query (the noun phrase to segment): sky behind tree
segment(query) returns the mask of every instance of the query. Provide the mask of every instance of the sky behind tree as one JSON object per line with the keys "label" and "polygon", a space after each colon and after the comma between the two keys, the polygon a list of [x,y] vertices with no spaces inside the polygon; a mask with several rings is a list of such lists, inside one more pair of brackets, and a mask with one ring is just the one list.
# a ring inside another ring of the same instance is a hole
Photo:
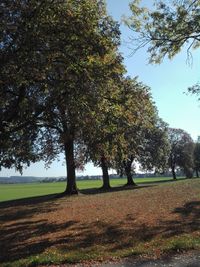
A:
{"label": "sky behind tree", "polygon": [[[133,46],[131,42],[131,38],[135,34],[125,26],[122,21],[122,16],[129,16],[130,14],[129,6],[130,0],[107,0],[108,13],[116,20],[120,23],[121,35],[121,42],[120,51],[124,57],[124,61],[127,71],[127,75],[133,77],[138,76],[138,79],[151,88],[152,96],[158,109],[159,115],[164,121],[168,123],[170,127],[179,128],[183,129],[189,133],[195,141],[200,133],[200,127],[199,123],[200,111],[200,102],[197,101],[197,97],[193,96],[187,95],[187,88],[192,85],[200,81],[200,56],[199,49],[192,51],[193,60],[189,64],[187,61],[187,52],[183,49],[176,57],[171,60],[166,58],[160,65],[152,65],[148,64],[148,60],[147,47],[140,50],[135,54],[133,56]],[[28,168],[24,170],[23,175],[34,176],[65,176],[65,167],[63,164],[63,157],[62,155],[59,162],[55,161],[48,170],[44,170],[44,162],[33,164]],[[78,175],[85,174],[91,175],[94,174],[101,174],[101,169],[93,167],[93,164],[88,164],[84,173],[77,173]],[[13,170],[8,170],[4,169],[0,172],[0,176],[20,175]],[[153,0],[143,0],[143,5],[151,7]]]}

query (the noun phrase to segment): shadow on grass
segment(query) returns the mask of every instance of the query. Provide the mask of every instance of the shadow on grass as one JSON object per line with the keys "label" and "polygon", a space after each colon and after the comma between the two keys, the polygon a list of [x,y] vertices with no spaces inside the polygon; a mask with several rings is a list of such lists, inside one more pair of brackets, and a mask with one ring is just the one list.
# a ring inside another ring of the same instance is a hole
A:
{"label": "shadow on grass", "polygon": [[0,209],[3,208],[9,207],[13,207],[25,205],[27,206],[28,205],[38,204],[51,201],[57,199],[55,198],[60,198],[64,196],[64,194],[62,193],[57,193],[55,194],[50,194],[41,196],[37,196],[29,197],[13,200],[8,200],[0,202]]}
{"label": "shadow on grass", "polygon": [[[60,204],[55,202],[56,200],[69,198],[69,200],[72,198],[64,193],[59,193],[57,194],[53,194],[42,196],[38,196],[20,199],[7,201],[0,203],[0,226],[2,222],[6,223],[7,222],[21,220],[19,219],[31,218],[37,214],[42,213],[47,213],[52,212],[56,210]],[[136,190],[141,189],[145,187],[151,187],[146,185],[147,186],[131,186],[127,187],[121,186],[123,187],[113,187],[107,190],[100,188],[85,189],[79,190],[80,194],[87,195],[93,195],[105,193],[109,193],[130,190]]]}
{"label": "shadow on grass", "polygon": [[[22,205],[30,206],[45,203],[51,202],[61,198],[71,197],[73,196],[68,195],[63,192],[64,193],[48,194],[48,195],[29,197],[20,199],[4,201],[0,202],[0,210],[3,208],[13,207],[24,206]],[[148,185],[143,184],[145,185],[127,186],[120,186],[112,187],[109,189],[97,188],[81,189],[80,188],[79,193],[86,195],[98,194],[105,193],[109,193],[123,191],[130,190],[141,189],[145,187],[151,187],[155,185]],[[0,215],[0,219],[1,221],[1,217]],[[72,195],[75,196],[76,198],[76,195]]]}
{"label": "shadow on grass", "polygon": [[[58,194],[53,194],[42,196],[31,197],[27,198],[8,201],[2,202],[0,204],[0,224],[12,221],[17,221],[21,219],[30,219],[36,215],[36,214],[53,212],[57,209],[60,204],[56,202],[56,200],[69,198],[69,200],[72,198],[64,193],[60,193]],[[131,186],[127,187],[114,187],[107,190],[100,188],[85,189],[78,191],[84,195],[93,195],[105,193],[109,193],[130,190],[136,190],[141,189],[149,186]],[[1,237],[0,240],[1,242]]]}
{"label": "shadow on grass", "polygon": [[[113,222],[112,224],[96,220],[90,221],[86,224],[75,220],[69,220],[63,223],[49,223],[48,220],[38,219],[33,216],[36,213],[47,213],[57,208],[56,202],[49,202],[48,198],[41,203],[37,202],[38,206],[30,205],[23,209],[24,213],[20,214],[19,211],[12,205],[12,213],[13,217],[6,219],[13,220],[0,227],[0,263],[6,262],[10,262],[32,256],[42,253],[48,249],[55,247],[62,252],[79,251],[82,249],[91,249],[98,245],[105,248],[110,253],[119,250],[135,246],[140,242],[150,241],[158,235],[166,238],[176,236],[185,233],[191,233],[200,229],[200,201],[188,202],[184,206],[175,208],[172,213],[178,215],[177,220],[161,221],[155,226],[149,226],[145,224],[138,224],[136,218],[129,214],[124,220],[117,223]],[[1,221],[7,214],[1,214]],[[26,213],[26,208],[29,211]]]}
{"label": "shadow on grass", "polygon": [[106,193],[118,192],[123,191],[132,190],[136,190],[149,187],[156,186],[154,185],[138,185],[128,186],[124,185],[122,186],[118,186],[112,187],[108,189],[105,189],[101,187],[102,188],[97,188],[83,189],[79,190],[80,193],[86,195],[92,195]]}
{"label": "shadow on grass", "polygon": [[28,198],[14,200],[2,202],[0,204],[0,223],[3,222],[8,222],[12,220],[18,220],[22,218],[29,218],[36,214],[36,213],[40,213],[44,211],[45,213],[50,212],[56,209],[57,205],[55,201],[55,200],[63,197],[63,194],[51,194],[49,195],[32,197]]}
{"label": "shadow on grass", "polygon": [[145,185],[152,184],[154,185],[158,184],[171,183],[182,182],[180,181],[188,180],[188,178],[179,178],[175,180],[172,178],[170,178],[167,180],[152,181],[148,181],[139,183],[139,185]]}
{"label": "shadow on grass", "polygon": [[[187,179],[185,178],[175,180],[171,179],[162,181],[149,181],[130,186],[124,185],[118,186],[114,186],[109,189],[105,189],[101,187],[99,188],[80,189],[79,192],[82,194],[88,195],[105,193],[109,193],[123,191],[130,190],[141,189],[145,187],[150,187],[165,183],[179,182]],[[55,194],[51,194],[40,196],[28,197],[20,199],[12,200],[8,200],[0,202],[0,208],[15,207],[25,205],[34,205],[43,203],[53,201],[57,198],[61,198],[69,196],[64,193],[57,193]]]}

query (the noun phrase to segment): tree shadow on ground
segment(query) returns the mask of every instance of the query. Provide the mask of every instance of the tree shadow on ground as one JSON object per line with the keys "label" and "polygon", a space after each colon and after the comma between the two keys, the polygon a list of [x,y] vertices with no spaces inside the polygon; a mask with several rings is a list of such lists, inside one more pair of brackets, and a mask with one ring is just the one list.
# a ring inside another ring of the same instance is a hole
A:
{"label": "tree shadow on ground", "polygon": [[[19,199],[0,202],[0,209],[16,207],[27,206],[40,205],[45,203],[47,204],[61,198],[72,197],[64,192],[63,193],[49,194],[47,195],[30,197]],[[92,195],[105,193],[109,193],[122,191],[140,189],[148,187],[152,187],[156,185],[155,184],[153,185],[142,185],[126,186],[122,186],[112,187],[108,189],[100,188],[102,187],[98,188],[80,189],[79,192],[81,194],[88,195]],[[3,214],[2,218],[0,214],[0,221],[3,220],[4,215]]]}
{"label": "tree shadow on ground", "polygon": [[[76,224],[76,221],[69,221],[65,223],[61,224],[49,224],[47,220],[42,220],[32,221],[26,220],[28,221],[22,222],[14,223],[8,226],[3,229],[0,229],[0,252],[1,250],[0,258],[0,262],[17,260],[29,256],[36,255],[42,252],[54,243],[48,239],[50,238],[45,238],[45,235],[58,232],[64,230],[62,229],[67,229]],[[35,241],[33,237],[44,237],[39,241]]]}
{"label": "tree shadow on ground", "polygon": [[18,220],[21,218],[29,218],[33,216],[34,214],[43,212],[44,211],[45,213],[50,212],[56,209],[57,205],[55,200],[64,197],[64,195],[62,194],[51,194],[49,195],[25,198],[23,199],[14,200],[3,202],[0,203],[0,223],[3,222],[8,222],[12,220]]}
{"label": "tree shadow on ground", "polygon": [[88,195],[92,195],[104,193],[109,193],[122,191],[139,189],[156,186],[157,185],[167,183],[175,183],[180,182],[186,180],[188,180],[188,178],[183,178],[175,180],[172,178],[170,179],[169,177],[169,180],[157,181],[148,181],[133,185],[128,185],[126,184],[119,186],[110,187],[109,189],[105,189],[101,187],[99,188],[79,189],[81,190],[78,191],[82,194]]}
{"label": "tree shadow on ground", "polygon": [[110,189],[99,188],[95,188],[83,189],[79,190],[80,193],[86,195],[94,195],[98,194],[107,193],[117,192],[131,190],[136,190],[144,188],[156,186],[154,185],[136,185],[126,186],[122,185],[124,186],[119,186],[108,188]]}
{"label": "tree shadow on ground", "polygon": [[[150,184],[156,185],[168,183],[175,183],[184,181],[190,179],[188,178],[179,178],[175,180],[175,179],[169,177],[169,179],[167,180],[151,181],[148,181],[140,183],[140,185],[149,185],[147,184],[152,185]],[[196,178],[191,178],[194,179]]]}
{"label": "tree shadow on ground", "polygon": [[13,200],[11,200],[0,202],[0,209],[2,208],[15,207],[25,205],[27,206],[35,204],[39,204],[51,201],[57,199],[55,198],[60,198],[64,196],[64,194],[62,193],[57,193],[55,194],[51,194],[40,196],[29,197]]}
{"label": "tree shadow on ground", "polygon": [[192,202],[188,202],[182,207],[178,207],[174,209],[173,213],[179,215],[179,219],[167,222],[163,222],[164,225],[166,229],[164,235],[166,237],[170,237],[175,235],[179,235],[185,233],[189,233],[200,230],[200,201],[194,201]]}
{"label": "tree shadow on ground", "polygon": [[[169,183],[178,182],[188,179],[186,178],[182,178],[184,179],[177,180],[173,180],[173,179],[169,180],[159,181],[149,181],[138,184],[132,185],[125,185],[110,187],[109,189],[105,189],[101,187],[96,188],[83,189],[79,189],[79,193],[86,195],[88,195],[117,192],[122,191],[140,189],[148,187],[152,187],[163,183]],[[19,199],[13,200],[9,200],[0,202],[0,211],[2,208],[15,207],[21,206],[23,205],[30,206],[34,205],[48,202],[53,201],[57,198],[63,198],[69,196],[64,193],[47,194],[49,195],[47,195],[30,197]],[[0,220],[2,219],[0,216]],[[197,178],[192,178],[195,179]]]}
{"label": "tree shadow on ground", "polygon": [[[59,193],[57,194],[53,194],[42,196],[31,197],[27,198],[8,201],[2,202],[0,204],[0,224],[12,221],[18,221],[21,219],[29,219],[33,217],[37,214],[43,213],[47,213],[52,212],[56,210],[61,203],[56,201],[61,199],[65,200],[67,198],[71,199],[72,198],[64,193]],[[106,190],[99,188],[86,189],[80,190],[80,194],[87,195],[93,195],[105,193],[109,193],[130,190],[136,190],[141,189],[149,186],[132,186],[130,187],[114,187]]]}
{"label": "tree shadow on ground", "polygon": [[[123,221],[110,223],[103,221],[99,221],[95,219],[91,222],[87,223],[87,224],[77,220],[69,220],[63,223],[51,223],[47,220],[41,219],[42,220],[31,218],[31,212],[28,217],[26,213],[24,213],[17,217],[17,212],[15,209],[15,221],[0,226],[0,263],[17,260],[42,253],[49,248],[56,247],[59,251],[63,252],[77,251],[83,249],[90,249],[94,246],[98,245],[106,248],[107,252],[115,252],[118,250],[134,246],[143,241],[150,241],[154,238],[159,235],[166,238],[185,233],[191,233],[200,229],[200,201],[187,202],[184,206],[175,208],[172,213],[178,215],[176,220],[161,221],[155,226],[149,226],[146,224],[137,224],[136,219],[130,214],[125,217]],[[42,205],[41,202],[38,207],[30,207],[36,212],[45,213],[57,208],[56,204],[43,201]],[[38,212],[34,210],[38,208]],[[49,209],[46,207],[51,206]]]}

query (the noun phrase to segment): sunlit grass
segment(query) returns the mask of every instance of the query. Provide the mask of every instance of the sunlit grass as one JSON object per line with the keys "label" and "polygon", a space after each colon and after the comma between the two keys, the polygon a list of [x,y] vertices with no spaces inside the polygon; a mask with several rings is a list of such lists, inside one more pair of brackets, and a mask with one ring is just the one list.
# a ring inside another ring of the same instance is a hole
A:
{"label": "sunlit grass", "polygon": [[[0,184],[0,201],[4,201],[24,198],[36,196],[40,196],[45,195],[59,193],[63,192],[65,190],[66,184],[65,182],[52,182],[50,183],[41,183],[19,184]],[[82,181],[78,181],[77,184],[79,189],[99,188],[103,185],[101,180],[84,180]],[[169,181],[173,179],[169,177],[157,177],[155,178],[136,178],[134,179],[137,184],[148,183],[156,182]],[[120,179],[111,179],[111,186],[115,187],[116,186],[122,186],[126,184],[126,179],[122,178]]]}

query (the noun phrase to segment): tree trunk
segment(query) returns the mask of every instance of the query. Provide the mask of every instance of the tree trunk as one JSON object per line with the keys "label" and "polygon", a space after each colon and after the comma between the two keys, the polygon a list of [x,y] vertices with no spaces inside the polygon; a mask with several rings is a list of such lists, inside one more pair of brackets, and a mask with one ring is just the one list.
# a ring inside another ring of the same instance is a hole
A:
{"label": "tree trunk", "polygon": [[176,166],[175,162],[176,162],[173,157],[171,153],[170,155],[170,158],[169,165],[171,168],[173,179],[176,180],[177,178],[176,177],[175,166]]}
{"label": "tree trunk", "polygon": [[174,180],[178,179],[176,177],[175,167],[173,166],[171,167],[172,171],[172,175]]}
{"label": "tree trunk", "polygon": [[199,178],[199,173],[197,169],[196,170],[196,177]]}
{"label": "tree trunk", "polygon": [[65,142],[64,146],[65,152],[66,165],[67,171],[67,184],[66,188],[65,193],[70,195],[77,194],[78,194],[78,192],[76,184],[75,164],[74,157],[74,144],[73,139],[69,139]]}
{"label": "tree trunk", "polygon": [[131,160],[129,161],[124,162],[125,167],[125,171],[127,178],[127,184],[125,185],[130,186],[134,186],[136,185],[134,181],[133,182],[132,171],[131,173],[132,169],[131,170],[132,166],[132,162],[134,161]]}
{"label": "tree trunk", "polygon": [[102,188],[105,189],[109,189],[111,188],[110,183],[108,171],[108,167],[107,164],[106,159],[103,155],[101,158],[101,165],[103,177],[103,184]]}

